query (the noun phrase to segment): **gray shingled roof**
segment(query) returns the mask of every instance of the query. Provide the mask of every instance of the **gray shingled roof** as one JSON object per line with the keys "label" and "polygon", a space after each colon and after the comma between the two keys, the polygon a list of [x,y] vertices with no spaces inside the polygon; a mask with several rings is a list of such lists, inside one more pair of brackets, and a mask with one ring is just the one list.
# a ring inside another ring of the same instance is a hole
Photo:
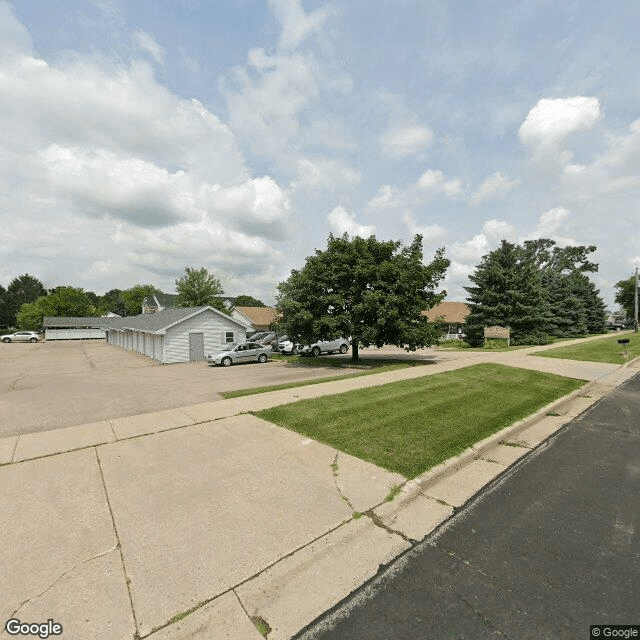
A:
{"label": "gray shingled roof", "polygon": [[237,325],[245,328],[243,324],[230,316],[228,316],[211,307],[202,307],[178,308],[167,309],[154,313],[143,314],[121,318],[116,318],[117,322],[111,324],[110,327],[116,329],[131,329],[146,332],[154,332],[161,331],[176,323],[181,321],[205,309],[211,309],[214,313],[219,313],[225,318]]}
{"label": "gray shingled roof", "polygon": [[118,317],[43,317],[43,328],[107,328],[113,326],[115,322],[123,319]]}

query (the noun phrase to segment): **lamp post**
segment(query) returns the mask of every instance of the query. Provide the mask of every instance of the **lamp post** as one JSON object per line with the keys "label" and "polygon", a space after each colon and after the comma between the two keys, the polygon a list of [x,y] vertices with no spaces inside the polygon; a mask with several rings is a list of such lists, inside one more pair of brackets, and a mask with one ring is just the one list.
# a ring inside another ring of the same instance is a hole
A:
{"label": "lamp post", "polygon": [[634,332],[638,332],[639,328],[638,327],[638,267],[636,266],[635,278],[634,297]]}

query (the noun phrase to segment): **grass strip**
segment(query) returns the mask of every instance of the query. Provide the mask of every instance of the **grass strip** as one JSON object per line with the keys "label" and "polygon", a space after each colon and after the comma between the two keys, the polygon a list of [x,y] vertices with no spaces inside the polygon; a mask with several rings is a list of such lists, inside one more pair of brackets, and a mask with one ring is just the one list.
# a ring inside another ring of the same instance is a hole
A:
{"label": "grass strip", "polygon": [[387,364],[370,369],[364,370],[357,373],[332,376],[317,379],[286,383],[268,386],[258,387],[224,392],[220,394],[225,399],[239,397],[304,386],[369,375],[402,369],[414,366],[431,364],[430,362],[420,361],[410,361],[408,362],[399,362],[392,364]]}
{"label": "grass strip", "polygon": [[[586,361],[602,362],[616,364],[622,364],[632,359],[640,356],[640,338],[638,334],[625,332],[621,334],[615,334],[609,338],[585,342],[580,344],[541,351],[531,355],[544,357]],[[618,339],[630,339],[627,347],[628,357],[624,357],[624,346],[617,343]]]}
{"label": "grass strip", "polygon": [[257,416],[411,479],[503,428],[535,412],[540,408],[582,386],[585,381],[495,364],[477,364],[463,369],[294,403],[255,412]]}

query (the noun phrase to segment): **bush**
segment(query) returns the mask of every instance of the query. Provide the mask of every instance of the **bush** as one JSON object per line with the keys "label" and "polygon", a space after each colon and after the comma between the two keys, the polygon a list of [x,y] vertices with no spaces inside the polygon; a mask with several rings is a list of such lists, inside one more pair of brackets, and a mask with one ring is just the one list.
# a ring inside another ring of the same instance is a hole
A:
{"label": "bush", "polygon": [[485,350],[506,350],[508,347],[508,343],[506,339],[491,338],[487,339],[482,347]]}
{"label": "bush", "polygon": [[528,334],[516,337],[511,339],[511,344],[515,346],[521,346],[525,345],[529,346],[544,345],[552,344],[556,339],[544,331],[535,331]]}

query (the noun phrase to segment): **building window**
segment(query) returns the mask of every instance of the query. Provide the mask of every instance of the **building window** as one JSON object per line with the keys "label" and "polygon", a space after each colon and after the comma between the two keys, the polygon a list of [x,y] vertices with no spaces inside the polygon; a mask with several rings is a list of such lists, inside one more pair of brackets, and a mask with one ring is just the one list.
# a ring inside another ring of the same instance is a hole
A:
{"label": "building window", "polygon": [[234,333],[232,332],[226,332],[225,337],[226,344],[227,343],[233,343],[234,341]]}

